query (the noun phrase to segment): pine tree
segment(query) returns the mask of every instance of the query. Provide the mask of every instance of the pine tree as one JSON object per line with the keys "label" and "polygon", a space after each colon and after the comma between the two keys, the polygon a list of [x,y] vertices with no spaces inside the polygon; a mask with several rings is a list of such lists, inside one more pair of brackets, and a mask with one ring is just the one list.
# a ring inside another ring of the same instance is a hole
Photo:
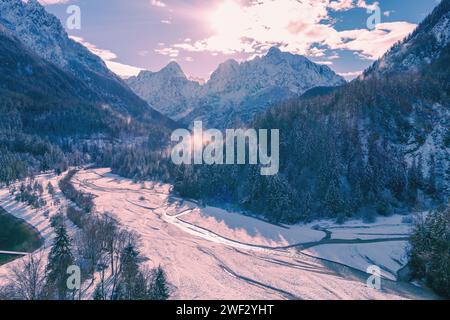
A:
{"label": "pine tree", "polygon": [[74,259],[71,250],[71,242],[64,224],[60,224],[56,226],[55,231],[56,235],[48,259],[48,263],[46,268],[47,278],[47,288],[51,297],[56,294],[58,299],[62,300],[67,299],[68,288],[67,287],[67,271],[68,267],[74,264]]}
{"label": "pine tree", "polygon": [[116,295],[116,299],[121,300],[143,300],[147,298],[147,284],[145,279],[139,268],[139,253],[131,243],[123,251],[121,258],[121,274],[120,281],[118,285],[118,291]]}
{"label": "pine tree", "polygon": [[416,222],[410,242],[411,246],[409,254],[411,268],[413,276],[419,279],[425,279],[430,287],[434,289],[438,293],[450,299],[450,207],[445,210],[431,213]]}
{"label": "pine tree", "polygon": [[51,182],[48,182],[47,188],[48,192],[51,196],[54,196],[55,194],[55,190]]}
{"label": "pine tree", "polygon": [[332,216],[336,217],[339,212],[342,212],[344,205],[339,189],[337,180],[333,180],[329,186],[329,187],[325,196],[325,202],[332,215]]}
{"label": "pine tree", "polygon": [[151,300],[167,300],[170,296],[169,288],[168,285],[165,272],[161,266],[159,266],[154,272],[154,276],[150,290],[149,297],[150,295]]}
{"label": "pine tree", "polygon": [[104,300],[104,296],[102,292],[101,284],[100,284],[96,286],[93,296],[93,300]]}

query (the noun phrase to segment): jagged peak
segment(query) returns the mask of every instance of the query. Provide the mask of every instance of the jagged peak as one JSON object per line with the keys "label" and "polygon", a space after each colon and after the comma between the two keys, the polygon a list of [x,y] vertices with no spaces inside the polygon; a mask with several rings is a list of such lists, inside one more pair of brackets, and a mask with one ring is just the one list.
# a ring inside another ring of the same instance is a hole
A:
{"label": "jagged peak", "polygon": [[[275,46],[270,48],[265,56],[255,58],[254,61],[259,59],[264,62],[270,64],[277,64],[285,62],[291,65],[298,65],[300,64],[305,65],[309,65],[311,66],[316,64],[303,55],[295,54],[287,51],[283,51],[278,47]],[[253,61],[252,59],[247,62]]]}
{"label": "jagged peak", "polygon": [[237,70],[239,67],[239,62],[233,59],[229,59],[220,64],[219,65],[215,72],[214,71],[213,75],[218,73],[227,72],[227,73],[230,72]]}
{"label": "jagged peak", "polygon": [[270,48],[266,55],[267,56],[277,56],[281,54],[282,54],[282,52],[279,48],[279,47],[274,46]]}
{"label": "jagged peak", "polygon": [[183,71],[181,67],[177,62],[173,61],[172,61],[159,71],[159,73],[165,73],[174,76],[186,78],[186,76]]}
{"label": "jagged peak", "polygon": [[58,34],[65,37],[67,35],[59,19],[52,14],[48,13],[43,5],[37,0],[30,0],[26,1],[22,0],[0,0],[0,15],[8,22],[16,26],[20,24],[26,26],[26,24],[32,22],[39,28],[46,28],[46,30],[51,29],[53,34]]}

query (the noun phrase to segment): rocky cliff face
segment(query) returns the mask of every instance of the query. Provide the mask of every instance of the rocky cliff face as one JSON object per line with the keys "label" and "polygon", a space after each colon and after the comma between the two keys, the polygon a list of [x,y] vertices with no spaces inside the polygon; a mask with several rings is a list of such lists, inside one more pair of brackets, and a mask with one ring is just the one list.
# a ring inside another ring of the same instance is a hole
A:
{"label": "rocky cliff face", "polygon": [[299,96],[311,88],[319,86],[338,86],[344,84],[345,80],[333,72],[330,68],[313,63],[305,57],[283,52],[276,48],[271,48],[266,56],[260,57],[250,61],[239,63],[234,60],[229,60],[220,65],[206,84],[200,86],[197,82],[188,80],[179,67],[173,62],[159,72],[142,72],[139,76],[132,78],[127,81],[131,88],[140,96],[161,112],[190,126],[194,120],[203,120],[208,126],[222,128],[250,121],[256,113],[264,111],[268,106],[293,97]]}
{"label": "rocky cliff face", "polygon": [[108,69],[102,60],[80,44],[70,39],[60,22],[55,16],[47,12],[43,6],[36,0],[30,0],[26,2],[19,0],[0,0],[0,31],[6,35],[18,39],[24,47],[51,64],[70,74],[97,94],[101,101],[119,112],[135,115],[146,113],[155,118],[161,119],[160,115],[149,107],[146,103],[133,93],[123,81]]}

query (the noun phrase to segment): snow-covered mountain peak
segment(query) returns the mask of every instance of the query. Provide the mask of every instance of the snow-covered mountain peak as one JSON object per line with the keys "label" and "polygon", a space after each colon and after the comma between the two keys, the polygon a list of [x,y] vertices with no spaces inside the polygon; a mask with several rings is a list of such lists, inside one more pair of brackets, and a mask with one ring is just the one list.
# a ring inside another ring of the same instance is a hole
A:
{"label": "snow-covered mountain peak", "polygon": [[365,72],[363,77],[375,76],[390,73],[410,71],[417,71],[428,66],[438,59],[443,51],[450,43],[450,0],[442,0],[441,2],[427,18],[423,21],[411,35],[404,41],[393,46],[382,58],[377,61]]}
{"label": "snow-covered mountain peak", "polygon": [[216,79],[218,79],[233,75],[234,74],[238,71],[239,67],[239,63],[235,60],[233,59],[229,59],[219,65],[217,69],[211,74],[210,81]]}
{"label": "snow-covered mountain peak", "polygon": [[177,62],[173,61],[166,66],[162,69],[161,68],[160,72],[166,74],[167,76],[171,76],[176,77],[186,78],[186,76],[182,70],[180,66]]}
{"label": "snow-covered mountain peak", "polygon": [[268,52],[266,56],[276,56],[281,54],[283,52],[277,47],[271,47]]}
{"label": "snow-covered mountain peak", "polygon": [[[136,114],[153,113],[146,103],[137,97],[119,77],[109,70],[103,60],[82,45],[70,39],[59,19],[50,13],[36,0],[0,0],[0,32],[8,37],[13,38],[20,42],[23,47],[47,62],[70,74],[79,81],[80,85],[88,87],[96,95],[95,99],[100,99],[102,103],[106,103],[114,107],[116,111],[127,113],[131,112]],[[161,116],[154,112],[155,117]]]}
{"label": "snow-covered mountain peak", "polygon": [[158,72],[145,71],[141,71],[138,76],[130,78],[126,81],[133,91],[146,101],[157,110],[170,117],[177,120],[186,114],[187,110],[191,110],[190,101],[198,96],[199,91],[201,87],[199,83],[188,79],[177,62],[171,62]]}

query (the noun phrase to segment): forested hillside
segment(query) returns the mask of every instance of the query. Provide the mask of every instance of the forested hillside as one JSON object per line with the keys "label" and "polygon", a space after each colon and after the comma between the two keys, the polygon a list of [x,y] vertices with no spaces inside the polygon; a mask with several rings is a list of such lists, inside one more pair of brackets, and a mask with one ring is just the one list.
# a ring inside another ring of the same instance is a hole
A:
{"label": "forested hillside", "polygon": [[[447,23],[449,12],[449,1],[443,1],[406,42],[397,45],[390,52],[397,56],[394,60],[388,53],[382,60],[393,61],[388,72],[379,73],[375,76],[357,80],[328,94],[293,100],[271,109],[256,119],[254,127],[280,130],[280,173],[272,177],[259,176],[259,169],[254,166],[184,167],[178,174],[176,189],[185,195],[230,201],[243,207],[263,214],[268,218],[275,221],[293,222],[323,217],[334,217],[340,220],[358,214],[370,220],[378,214],[385,215],[417,209],[433,207],[448,200],[450,181],[449,165],[450,161],[450,81],[448,31]],[[396,53],[398,47],[403,47],[402,56],[409,61],[415,60],[414,68],[398,68],[397,64],[407,65]],[[437,38],[439,46],[419,41],[429,36]],[[417,52],[429,59],[412,59]],[[381,63],[377,62],[367,73],[374,72]]]}
{"label": "forested hillside", "polygon": [[[105,147],[118,143],[132,144],[140,141],[150,135],[154,136],[155,146],[160,146],[162,141],[167,141],[170,126],[174,126],[173,122],[152,109],[106,68],[103,62],[85,48],[69,39],[58,19],[47,13],[43,7],[34,0],[27,3],[20,1],[2,2],[0,16],[0,182],[8,182],[36,172],[52,169],[63,170],[69,165],[76,165],[89,162]],[[45,55],[57,52],[61,55],[57,57]]]}

